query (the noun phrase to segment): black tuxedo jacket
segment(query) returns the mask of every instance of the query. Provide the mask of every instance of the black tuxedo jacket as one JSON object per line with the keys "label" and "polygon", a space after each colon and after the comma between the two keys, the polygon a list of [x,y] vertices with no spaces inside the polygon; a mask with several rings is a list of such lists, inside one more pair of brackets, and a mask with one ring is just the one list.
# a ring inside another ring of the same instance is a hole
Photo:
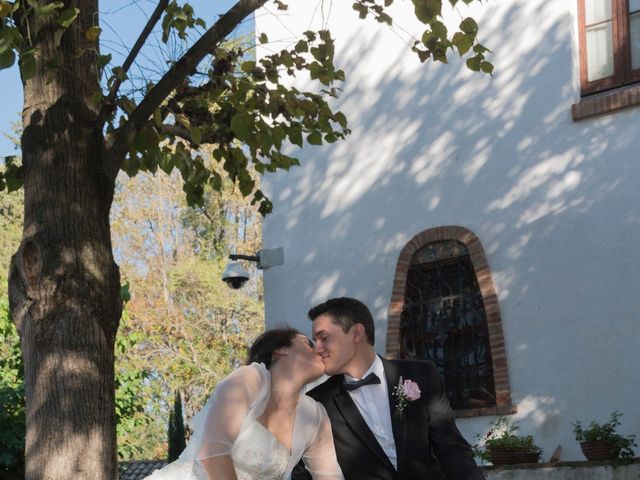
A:
{"label": "black tuxedo jacket", "polygon": [[[313,398],[324,405],[330,419],[338,461],[346,480],[484,480],[484,475],[474,462],[472,450],[455,425],[454,416],[444,392],[441,380],[433,363],[424,361],[392,360],[382,359],[389,391],[389,403],[398,464],[397,471],[393,466],[367,425],[350,396],[342,387],[343,375],[335,375],[308,393]],[[392,394],[401,376],[406,380],[411,380],[417,383],[421,391],[421,398],[408,404],[400,421],[393,418],[397,399]],[[302,480],[311,478],[300,462],[293,473],[292,480]]]}

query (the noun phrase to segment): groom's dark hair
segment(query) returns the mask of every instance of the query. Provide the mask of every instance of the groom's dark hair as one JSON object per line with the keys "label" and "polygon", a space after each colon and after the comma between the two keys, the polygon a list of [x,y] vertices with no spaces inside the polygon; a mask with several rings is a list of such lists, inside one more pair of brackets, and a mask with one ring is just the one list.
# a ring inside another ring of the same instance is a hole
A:
{"label": "groom's dark hair", "polygon": [[354,325],[359,323],[363,324],[367,338],[369,344],[374,345],[375,335],[374,321],[371,313],[367,306],[362,302],[356,299],[348,297],[339,297],[330,299],[310,309],[308,315],[312,321],[319,316],[325,314],[330,316],[334,324],[339,325],[345,333]]}

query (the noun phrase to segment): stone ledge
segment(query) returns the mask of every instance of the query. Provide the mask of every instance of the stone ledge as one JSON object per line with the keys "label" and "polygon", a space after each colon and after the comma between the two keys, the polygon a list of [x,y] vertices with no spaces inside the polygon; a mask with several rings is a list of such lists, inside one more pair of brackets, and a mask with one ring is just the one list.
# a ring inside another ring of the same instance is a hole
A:
{"label": "stone ledge", "polygon": [[568,461],[553,463],[528,464],[507,466],[490,466],[482,467],[488,480],[638,480],[640,476],[640,458],[635,458],[631,464],[615,467],[610,462]]}

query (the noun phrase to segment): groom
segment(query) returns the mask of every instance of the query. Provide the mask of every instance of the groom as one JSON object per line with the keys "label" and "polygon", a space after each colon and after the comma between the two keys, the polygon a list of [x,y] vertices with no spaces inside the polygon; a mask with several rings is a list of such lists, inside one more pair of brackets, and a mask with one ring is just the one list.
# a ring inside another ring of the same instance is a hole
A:
{"label": "groom", "polygon": [[[458,430],[440,379],[433,362],[386,360],[376,355],[374,348],[374,322],[369,309],[361,302],[352,298],[333,298],[311,309],[308,314],[313,323],[313,336],[316,343],[316,352],[322,356],[326,371],[332,378],[307,393],[325,407],[331,422],[337,457],[346,480],[483,480],[484,475],[474,462],[471,449]],[[392,395],[401,378],[416,383],[420,391],[419,398],[414,387],[403,406],[398,413],[398,397]],[[300,464],[293,473],[293,480],[311,478]]]}

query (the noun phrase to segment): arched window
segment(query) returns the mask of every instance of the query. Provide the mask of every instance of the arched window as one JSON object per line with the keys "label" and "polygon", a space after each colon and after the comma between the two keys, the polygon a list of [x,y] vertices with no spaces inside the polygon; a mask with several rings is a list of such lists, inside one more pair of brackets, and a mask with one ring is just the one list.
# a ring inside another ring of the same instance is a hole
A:
{"label": "arched window", "polygon": [[450,402],[459,416],[512,413],[511,400],[499,305],[484,252],[477,236],[463,227],[448,226],[426,230],[412,239],[401,252],[396,273],[390,309],[387,343],[387,356],[393,358],[420,358],[435,362],[445,383],[445,389]]}

